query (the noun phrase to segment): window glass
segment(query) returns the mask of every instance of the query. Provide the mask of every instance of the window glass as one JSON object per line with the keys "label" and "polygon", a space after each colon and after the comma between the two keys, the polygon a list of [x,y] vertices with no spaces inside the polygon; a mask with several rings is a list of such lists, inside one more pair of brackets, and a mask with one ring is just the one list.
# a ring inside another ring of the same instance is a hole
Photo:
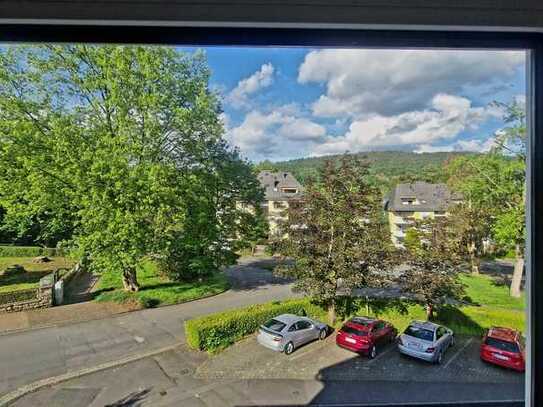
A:
{"label": "window glass", "polygon": [[519,352],[519,348],[517,344],[513,342],[501,340],[496,338],[488,337],[487,337],[485,341],[485,344],[489,346],[503,351],[515,353]]}
{"label": "window glass", "polygon": [[434,332],[430,330],[418,327],[413,326],[409,326],[404,332],[404,334],[420,339],[427,341],[433,341],[434,339]]}
{"label": "window glass", "polygon": [[286,324],[282,322],[275,319],[272,319],[263,324],[264,327],[277,332],[280,332],[285,328]]}
{"label": "window glass", "polygon": [[307,329],[311,326],[311,323],[307,321],[299,321],[297,324],[297,328],[300,330]]}
{"label": "window glass", "polygon": [[[526,52],[511,50],[468,50],[289,47],[168,46],[101,44],[9,44],[0,45],[0,388],[0,394],[58,374],[58,364],[77,370],[91,368],[113,355],[133,356],[144,345],[150,349],[177,345],[182,358],[193,361],[198,380],[181,380],[163,396],[136,374],[145,361],[135,363],[107,382],[92,386],[118,390],[114,401],[102,391],[93,404],[112,405],[144,395],[147,403],[175,404],[176,391],[183,392],[183,404],[192,405],[219,398],[254,399],[249,389],[232,389],[234,377],[252,377],[266,389],[271,376],[291,385],[296,380],[319,381],[294,395],[287,386],[271,387],[260,403],[292,405],[334,401],[341,405],[431,402],[484,398],[513,399],[523,394],[523,373],[491,367],[480,361],[481,328],[504,327],[527,333],[524,258],[526,249],[525,204],[530,186],[525,175],[527,149],[526,96]],[[272,351],[288,351],[281,337],[314,339],[322,321],[334,330],[350,319],[337,346],[334,335],[286,358]],[[457,333],[458,347],[444,350],[445,363],[437,369],[428,366],[434,339],[449,342],[448,326]],[[41,399],[55,405],[75,383],[70,381],[20,402],[31,406]],[[362,344],[371,337],[381,344],[379,360],[368,364]],[[71,319],[59,328],[40,328],[38,341],[19,330],[56,324],[61,316]],[[177,374],[168,355],[156,358],[166,379]],[[522,349],[522,345],[488,339],[492,349]],[[214,380],[211,394],[199,390],[202,381]],[[375,380],[387,391],[349,391],[372,387]],[[54,276],[64,281],[64,289],[49,287]],[[43,310],[9,314],[3,312],[43,306]],[[199,28],[220,43],[217,29]],[[219,357],[196,356],[221,350]],[[86,322],[98,311],[104,319]],[[72,405],[88,405],[91,401],[73,400]],[[323,31],[316,31],[312,41],[318,42]],[[485,383],[485,392],[471,382]],[[394,344],[393,334],[405,332]]]}
{"label": "window glass", "polygon": [[350,326],[343,326],[341,329],[341,331],[348,334],[352,334],[358,336],[367,336],[368,332],[354,328]]}

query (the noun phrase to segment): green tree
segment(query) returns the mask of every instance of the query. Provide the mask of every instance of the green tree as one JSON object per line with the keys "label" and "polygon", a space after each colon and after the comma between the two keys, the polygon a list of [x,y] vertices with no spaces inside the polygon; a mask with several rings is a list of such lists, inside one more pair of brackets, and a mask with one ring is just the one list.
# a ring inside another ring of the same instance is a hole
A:
{"label": "green tree", "polygon": [[491,232],[490,228],[492,220],[489,212],[486,208],[478,206],[470,199],[466,198],[463,202],[455,204],[450,210],[450,217],[452,226],[461,242],[461,250],[464,251],[470,263],[471,272],[479,275],[481,258],[484,253],[483,241],[490,237]]}
{"label": "green tree", "polygon": [[451,162],[449,166],[453,188],[463,193],[466,198],[466,202],[474,213],[468,214],[472,219],[470,235],[481,237],[486,229],[490,229],[490,233],[496,243],[506,250],[514,250],[516,259],[510,290],[511,295],[517,297],[521,296],[521,285],[524,267],[525,227],[526,183],[525,169],[526,149],[526,128],[524,105],[516,100],[508,104],[495,103],[504,113],[503,118],[506,126],[495,135],[495,146],[489,154],[461,157]]}
{"label": "green tree", "polygon": [[280,273],[296,278],[295,288],[308,295],[328,309],[330,323],[335,324],[336,312],[340,297],[351,294],[354,288],[379,285],[383,279],[382,270],[386,270],[393,259],[391,243],[388,228],[383,216],[381,196],[378,190],[367,182],[368,165],[355,157],[346,155],[340,161],[339,166],[327,160],[319,175],[319,182],[312,182],[306,186],[302,200],[297,203],[291,201],[288,211],[288,218],[283,225],[283,238],[278,245],[280,253],[294,260],[293,264],[282,266]]}
{"label": "green tree", "polygon": [[421,220],[414,224],[407,234],[410,238],[406,243],[405,263],[406,269],[399,278],[399,282],[404,290],[414,295],[415,299],[422,302],[425,307],[428,320],[433,319],[435,309],[447,301],[453,299],[460,299],[464,293],[464,286],[459,282],[458,274],[463,264],[462,250],[455,231],[448,218],[441,218]]}
{"label": "green tree", "polygon": [[0,200],[8,219],[23,219],[46,214],[49,228],[73,229],[72,241],[89,254],[97,269],[109,269],[122,274],[126,290],[138,290],[136,267],[145,255],[154,254],[162,258],[167,257],[180,234],[187,253],[201,253],[197,260],[208,254],[211,246],[216,248],[212,265],[225,258],[223,241],[234,238],[236,231],[232,227],[231,213],[220,210],[233,205],[240,188],[233,189],[234,179],[225,167],[237,166],[250,168],[228,149],[222,138],[223,128],[219,118],[220,108],[218,100],[208,89],[209,72],[203,54],[189,54],[167,47],[64,45],[10,46],[0,51]]}
{"label": "green tree", "polygon": [[[192,178],[190,187],[180,192],[185,206],[183,214],[186,222],[179,222],[168,232],[166,238],[160,239],[168,245],[160,251],[163,255],[160,261],[162,269],[173,278],[187,280],[202,276],[223,265],[233,263],[237,257],[236,252],[240,249],[249,245],[260,236],[260,204],[263,198],[263,191],[248,162],[241,159],[237,150],[228,150],[226,145],[218,144],[213,153],[207,165],[197,171],[198,176]],[[247,211],[247,207],[257,208],[256,211]]]}

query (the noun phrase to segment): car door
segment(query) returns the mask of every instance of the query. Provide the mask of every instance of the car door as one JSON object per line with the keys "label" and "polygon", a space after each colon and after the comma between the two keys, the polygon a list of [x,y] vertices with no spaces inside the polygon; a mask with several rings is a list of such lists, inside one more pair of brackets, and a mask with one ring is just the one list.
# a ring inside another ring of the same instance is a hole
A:
{"label": "car door", "polygon": [[305,320],[301,320],[296,323],[297,327],[297,332],[300,338],[300,340],[299,344],[303,344],[308,342],[314,339],[313,336],[313,327],[311,323],[309,321]]}
{"label": "car door", "polygon": [[386,336],[386,332],[385,325],[383,321],[377,321],[374,325],[372,329],[372,331],[373,341],[376,346],[382,346],[384,342],[384,337]]}

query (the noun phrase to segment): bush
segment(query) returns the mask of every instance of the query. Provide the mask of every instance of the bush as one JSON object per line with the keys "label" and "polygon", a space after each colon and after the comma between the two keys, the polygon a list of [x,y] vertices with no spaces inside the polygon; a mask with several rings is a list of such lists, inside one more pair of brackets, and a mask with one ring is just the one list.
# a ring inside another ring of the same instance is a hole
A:
{"label": "bush", "polygon": [[222,349],[250,334],[254,333],[261,325],[269,319],[278,315],[287,313],[299,315],[305,315],[318,319],[324,319],[325,312],[319,307],[310,303],[308,299],[274,302],[251,306],[246,308],[233,310],[185,321],[185,332],[188,345],[194,349],[212,352]]}
{"label": "bush", "polygon": [[48,256],[53,257],[62,255],[57,248],[48,248],[28,246],[0,246],[0,257],[27,257]]}

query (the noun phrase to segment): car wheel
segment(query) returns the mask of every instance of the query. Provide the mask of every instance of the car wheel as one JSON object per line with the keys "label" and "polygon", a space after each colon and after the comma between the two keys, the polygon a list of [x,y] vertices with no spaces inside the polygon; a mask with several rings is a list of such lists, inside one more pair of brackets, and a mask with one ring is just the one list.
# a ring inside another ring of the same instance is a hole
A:
{"label": "car wheel", "polygon": [[442,363],[443,353],[441,350],[438,354],[436,361],[436,364],[440,365]]}
{"label": "car wheel", "polygon": [[448,346],[453,347],[455,344],[455,338],[453,335],[450,342],[450,345]]}
{"label": "car wheel", "polygon": [[326,329],[321,329],[319,333],[319,340],[324,340],[326,338],[327,334],[327,333]]}
{"label": "car wheel", "polygon": [[287,355],[291,354],[294,350],[294,346],[292,342],[290,342],[286,344],[284,349],[284,353]]}
{"label": "car wheel", "polygon": [[370,359],[374,359],[377,355],[377,350],[375,345],[373,345],[368,354],[368,355]]}

